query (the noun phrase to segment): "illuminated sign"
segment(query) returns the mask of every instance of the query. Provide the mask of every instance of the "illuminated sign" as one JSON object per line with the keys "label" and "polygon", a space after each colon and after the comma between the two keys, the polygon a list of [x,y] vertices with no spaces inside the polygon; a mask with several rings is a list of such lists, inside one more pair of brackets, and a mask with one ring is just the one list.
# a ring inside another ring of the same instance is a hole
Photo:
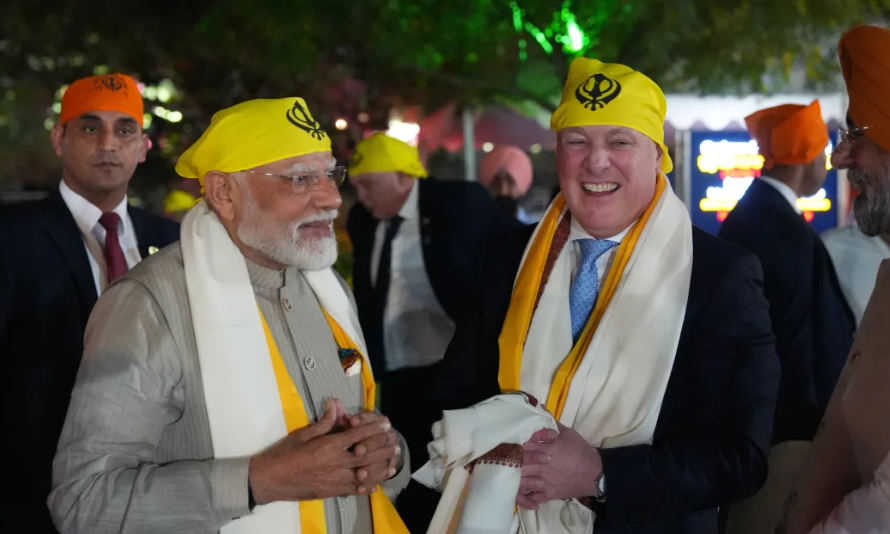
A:
{"label": "illuminated sign", "polygon": [[[698,170],[705,174],[718,174],[723,184],[719,187],[707,187],[706,196],[699,201],[699,210],[706,212],[716,212],[717,219],[722,222],[745,193],[755,178],[760,177],[765,158],[760,156],[756,140],[742,141],[729,141],[724,139],[719,141],[711,140],[702,141],[699,146],[699,154],[696,160]],[[827,212],[831,210],[832,204],[824,188],[812,196],[797,199],[797,207],[804,213],[805,219],[812,222],[815,212]],[[826,156],[831,154],[832,146],[830,142],[826,149]],[[830,158],[826,158],[826,169],[831,170]]]}

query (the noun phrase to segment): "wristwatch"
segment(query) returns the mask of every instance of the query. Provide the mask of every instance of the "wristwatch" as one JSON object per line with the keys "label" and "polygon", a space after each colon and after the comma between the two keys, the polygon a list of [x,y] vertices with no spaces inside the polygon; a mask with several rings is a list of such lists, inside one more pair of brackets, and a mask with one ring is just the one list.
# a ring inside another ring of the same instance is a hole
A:
{"label": "wristwatch", "polygon": [[595,479],[595,484],[598,494],[595,498],[597,502],[604,503],[606,497],[605,473],[603,472]]}

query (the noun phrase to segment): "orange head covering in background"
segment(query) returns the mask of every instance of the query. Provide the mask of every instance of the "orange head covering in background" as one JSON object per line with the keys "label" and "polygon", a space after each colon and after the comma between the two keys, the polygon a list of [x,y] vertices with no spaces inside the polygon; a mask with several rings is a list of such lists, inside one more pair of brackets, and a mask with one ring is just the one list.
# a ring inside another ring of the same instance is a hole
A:
{"label": "orange head covering in background", "polygon": [[852,28],[841,39],[838,46],[841,65],[849,97],[849,115],[858,127],[870,127],[863,132],[871,140],[886,151],[890,152],[890,86],[890,30],[875,26],[863,25]]}
{"label": "orange head covering in background", "polygon": [[758,143],[760,155],[764,157],[764,168],[769,169],[776,165],[790,165],[811,163],[821,152],[824,152],[829,142],[827,127],[823,119],[819,103],[817,99],[807,106],[788,104],[762,110],[746,117],[745,121],[750,133]]}
{"label": "orange head covering in background", "polygon": [[533,177],[533,169],[531,161],[527,154],[519,148],[514,146],[497,146],[482,159],[479,170],[479,182],[487,188],[496,174],[505,170],[514,180],[518,193],[522,195],[528,191],[532,183]]}
{"label": "orange head covering in background", "polygon": [[122,74],[109,74],[89,77],[77,80],[68,87],[63,96],[60,117],[60,124],[64,125],[69,121],[84,114],[95,111],[115,111],[130,115],[142,128],[143,124],[144,103],[135,80],[129,76]]}

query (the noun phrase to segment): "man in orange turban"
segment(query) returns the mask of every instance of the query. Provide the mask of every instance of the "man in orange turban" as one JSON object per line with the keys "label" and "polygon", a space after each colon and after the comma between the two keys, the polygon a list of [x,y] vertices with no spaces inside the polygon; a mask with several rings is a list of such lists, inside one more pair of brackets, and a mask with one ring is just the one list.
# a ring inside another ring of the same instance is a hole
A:
{"label": "man in orange turban", "polygon": [[88,318],[100,293],[157,248],[162,248],[179,239],[179,225],[129,205],[126,192],[135,169],[145,158],[149,141],[142,128],[143,102],[135,81],[122,73],[83,78],[71,84],[64,93],[59,123],[50,132],[53,148],[62,161],[61,183],[43,200],[23,207],[0,220],[0,351],[5,363],[0,384],[0,399],[4,407],[0,423],[9,439],[2,446],[3,456],[10,459],[8,475],[22,484],[0,503],[0,531],[26,530],[36,534],[56,533],[46,503],[51,487],[51,467],[82,355],[84,335]]}
{"label": "man in orange turban", "polygon": [[781,517],[785,500],[792,491],[801,465],[838,379],[855,330],[855,320],[843,296],[828,252],[797,206],[797,198],[816,195],[827,176],[825,150],[829,140],[818,101],[806,106],[788,104],[759,111],[745,118],[749,131],[756,140],[764,160],[763,175],[756,179],[720,228],[719,236],[756,253],[764,269],[764,293],[770,305],[770,315],[782,369],[782,378],[777,401],[767,483],[757,495],[734,506],[729,513],[727,534],[758,534],[770,531]]}
{"label": "man in orange turban", "polygon": [[482,159],[479,169],[479,183],[489,190],[498,205],[506,212],[514,216],[521,222],[525,224],[531,224],[538,222],[518,204],[519,199],[529,191],[533,181],[533,166],[530,158],[523,150],[515,146],[502,145],[495,148]]}
{"label": "man in orange turban", "polygon": [[[825,534],[887,532],[890,527],[890,455],[890,331],[886,323],[890,314],[890,263],[884,261],[879,270],[875,286],[864,314],[847,362],[804,467],[787,521],[785,532],[789,534]],[[890,237],[890,99],[890,30],[873,26],[857,26],[846,33],[839,43],[839,54],[849,96],[848,129],[842,132],[841,141],[831,158],[835,166],[846,170],[849,181],[859,192],[852,207],[858,224],[864,235]]]}

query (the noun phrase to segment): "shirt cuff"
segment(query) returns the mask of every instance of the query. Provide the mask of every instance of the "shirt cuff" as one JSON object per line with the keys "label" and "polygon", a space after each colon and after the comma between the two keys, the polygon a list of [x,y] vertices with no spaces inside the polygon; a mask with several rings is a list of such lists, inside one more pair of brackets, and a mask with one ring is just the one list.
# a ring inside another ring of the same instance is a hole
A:
{"label": "shirt cuff", "polygon": [[232,458],[230,459],[219,459],[213,461],[212,484],[213,506],[220,520],[226,522],[251,514],[248,504],[248,488],[249,458]]}

